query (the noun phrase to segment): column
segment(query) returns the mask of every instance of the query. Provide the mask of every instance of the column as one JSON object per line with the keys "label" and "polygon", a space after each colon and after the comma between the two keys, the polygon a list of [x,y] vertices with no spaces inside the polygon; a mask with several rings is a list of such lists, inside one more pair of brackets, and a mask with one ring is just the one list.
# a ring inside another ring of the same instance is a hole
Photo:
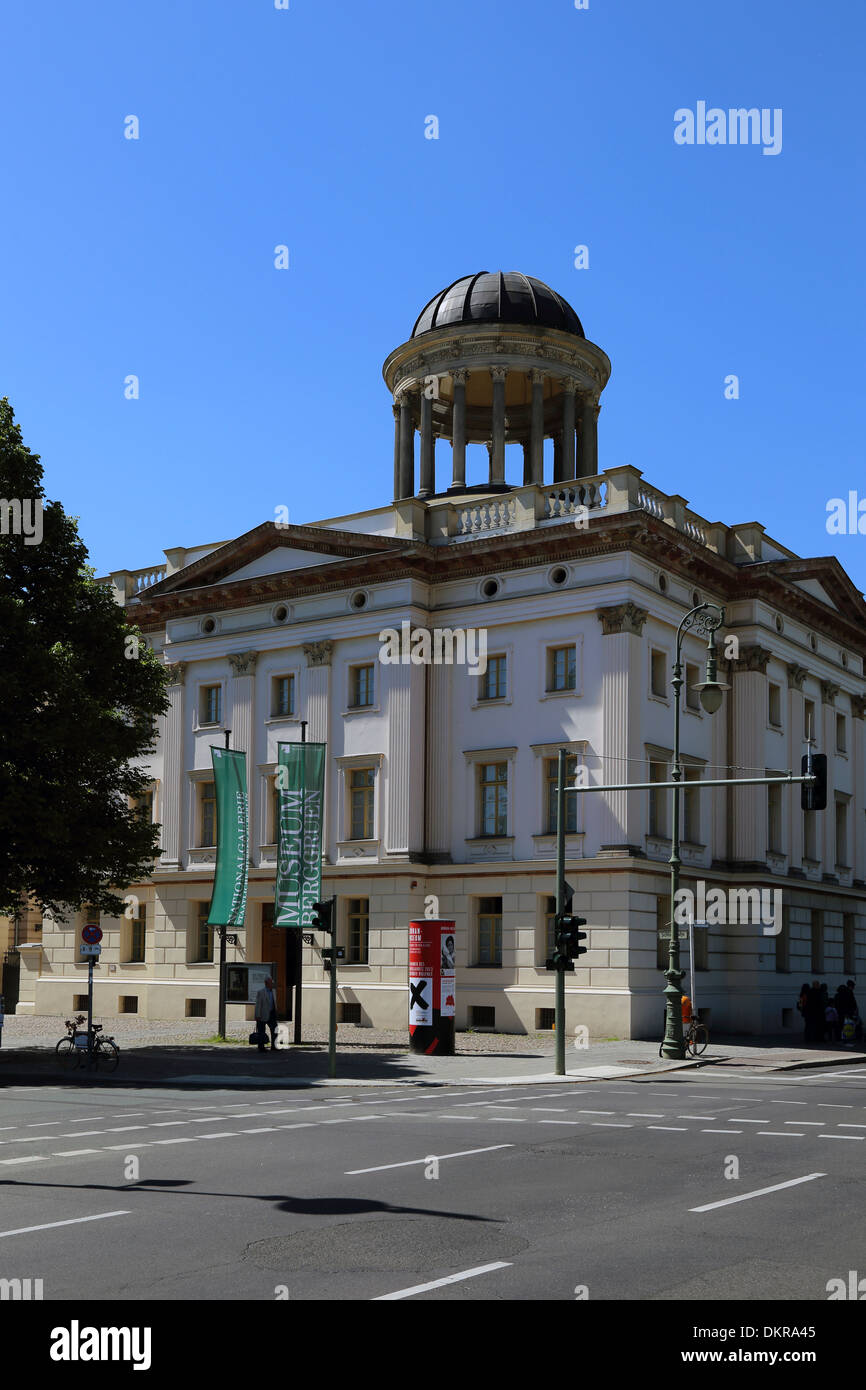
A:
{"label": "column", "polygon": [[430,665],[427,770],[427,843],[425,849],[428,862],[451,862],[451,771],[452,759],[442,754],[451,746],[451,704],[453,683],[453,667],[440,663]]}
{"label": "column", "polygon": [[399,495],[400,499],[411,497],[414,493],[414,428],[412,400],[408,392],[404,392],[400,399],[400,480]]}
{"label": "column", "polygon": [[522,442],[523,458],[523,481],[524,485],[528,485],[533,481],[532,476],[532,463],[531,446],[530,441],[526,440]]}
{"label": "column", "polygon": [[[836,761],[835,757],[836,741],[836,717],[835,700],[841,688],[832,682],[821,681],[822,727],[819,733],[819,742],[815,751],[827,753],[827,806],[824,812],[817,813],[819,828],[823,825],[823,854],[822,877],[831,876],[834,881],[838,881],[836,873],[836,821],[835,804]],[[849,841],[854,828],[851,824],[849,810]],[[822,840],[819,833],[819,845]]]}
{"label": "column", "polygon": [[187,662],[166,663],[169,676],[167,696],[170,705],[163,718],[162,734],[163,758],[160,818],[162,822],[160,869],[177,869],[181,867],[180,835],[183,800],[184,772],[183,761],[184,703],[184,685]]}
{"label": "column", "polygon": [[400,403],[395,400],[392,404],[395,428],[394,441],[394,463],[393,467],[394,487],[394,500],[399,500],[401,496],[400,487],[400,463],[401,459],[400,448]]}
{"label": "column", "polygon": [[250,862],[253,863],[256,825],[256,788],[253,781],[253,769],[255,765],[254,724],[254,675],[258,654],[255,650],[227,655],[232,672],[231,733],[231,747],[246,752],[246,761]]}
{"label": "column", "polygon": [[[596,611],[603,628],[601,688],[602,710],[602,755],[606,760],[601,766],[608,770],[601,776],[593,766],[589,770],[591,780],[614,781],[641,780],[636,776],[626,777],[626,770],[634,771],[640,758],[641,698],[642,686],[640,675],[643,646],[639,639],[649,612],[629,602]],[[596,843],[604,856],[642,852],[641,807],[648,804],[639,793],[620,791],[606,794],[596,822],[597,835],[587,836],[586,855],[594,853]],[[592,816],[593,806],[586,806],[587,820]],[[595,795],[585,798],[589,803],[599,800]]]}
{"label": "column", "polygon": [[505,395],[506,367],[495,367],[490,370],[493,381],[492,443],[490,483],[505,483]]}
{"label": "column", "polygon": [[466,381],[467,373],[465,369],[456,369],[451,373],[454,392],[452,422],[453,475],[451,489],[465,489],[466,449]]}
{"label": "column", "polygon": [[580,433],[578,448],[578,477],[594,476],[598,471],[597,424],[599,402],[586,395],[582,400]]}
{"label": "column", "polygon": [[568,481],[577,476],[575,465],[575,399],[576,383],[573,378],[566,378],[563,385],[562,422],[562,479]]}
{"label": "column", "polygon": [[421,392],[421,415],[420,474],[419,497],[426,497],[435,493],[433,432],[432,417],[432,400],[425,391]]}
{"label": "column", "polygon": [[[739,659],[732,663],[733,743],[731,763],[741,768],[764,768],[766,756],[764,742],[766,724],[767,696],[766,667],[771,654],[767,649],[755,645],[741,647]],[[732,862],[736,867],[765,866],[767,806],[767,790],[765,786],[751,786],[732,790]]]}
{"label": "column", "polygon": [[863,785],[865,732],[864,717],[866,713],[866,697],[851,695],[852,741],[853,774],[852,778],[853,794],[849,824],[849,842],[853,847],[853,860],[854,880],[862,883],[866,877],[866,858],[863,829],[864,819],[864,794]]}
{"label": "column", "polygon": [[[804,681],[808,675],[807,668],[790,663],[787,668],[788,706],[787,738],[788,760],[787,764],[799,775],[803,749],[802,738],[804,726]],[[788,801],[788,831],[787,840],[788,870],[801,874],[804,850],[803,815],[801,804],[800,786],[796,785],[781,793]]]}
{"label": "column", "polygon": [[[423,825],[426,794],[424,757],[425,701],[427,669],[424,665],[390,665],[381,667],[380,679],[387,677],[386,706],[388,750],[384,794],[388,800],[380,809],[380,827],[384,819],[385,851],[388,857],[406,860],[419,858],[423,849]],[[441,758],[447,757],[447,750],[439,749],[436,754]]]}
{"label": "column", "polygon": [[532,386],[531,421],[530,451],[531,459],[531,482],[543,484],[544,401],[543,403],[543,391],[545,374],[542,370],[533,369],[530,374]]}
{"label": "column", "polygon": [[[307,723],[307,741],[329,744],[329,712],[330,676],[333,642],[328,640],[302,644],[307,665],[303,710]],[[335,853],[335,841],[342,838],[342,828],[330,824],[329,810],[332,803],[331,769],[332,761],[326,753],[323,816],[323,862],[333,862],[332,847]]]}
{"label": "column", "polygon": [[553,434],[554,450],[554,464],[553,479],[555,483],[562,482],[566,476],[563,471],[563,444],[562,431],[558,430]]}

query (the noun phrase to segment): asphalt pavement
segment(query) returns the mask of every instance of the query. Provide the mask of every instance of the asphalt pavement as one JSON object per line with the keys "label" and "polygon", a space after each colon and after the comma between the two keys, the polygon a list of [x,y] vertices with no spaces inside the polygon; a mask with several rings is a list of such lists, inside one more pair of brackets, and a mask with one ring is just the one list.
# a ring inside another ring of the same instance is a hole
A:
{"label": "asphalt pavement", "polygon": [[827,1301],[827,1284],[865,1266],[860,1217],[866,1121],[866,1064],[766,1075],[726,1066],[570,1083],[422,1087],[223,1090],[17,1086],[4,1090],[0,1144],[0,1278],[42,1279],[45,1300],[75,1300],[85,1271],[91,1299],[134,1300],[674,1300]]}

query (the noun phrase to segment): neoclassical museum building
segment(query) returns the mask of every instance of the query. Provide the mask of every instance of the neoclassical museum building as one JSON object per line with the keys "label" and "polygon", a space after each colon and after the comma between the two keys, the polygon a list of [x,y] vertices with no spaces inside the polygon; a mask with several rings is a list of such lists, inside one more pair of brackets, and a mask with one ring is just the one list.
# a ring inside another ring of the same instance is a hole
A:
{"label": "neoclassical museum building", "polygon": [[[671,675],[678,624],[702,601],[723,606],[735,654],[719,649],[719,678],[730,687],[717,714],[705,714],[693,686],[704,679],[706,639],[686,635],[680,725],[685,774],[682,885],[781,890],[778,930],[743,921],[695,929],[696,1004],[715,1032],[781,1033],[801,1027],[794,1005],[803,981],[818,976],[834,988],[866,964],[864,748],[866,604],[835,558],[801,559],[754,521],[709,521],[630,466],[598,460],[598,414],[611,363],[558,293],[524,274],[485,272],[462,278],[432,298],[382,369],[394,413],[393,498],[384,465],[369,510],[298,525],[267,521],[229,542],[166,550],[164,564],[104,579],[170,670],[169,705],[151,764],[150,814],[161,827],[161,853],[149,881],[129,887],[139,905],[134,917],[108,921],[94,991],[97,1012],[217,1019],[218,975],[212,930],[206,925],[216,855],[211,745],[247,751],[251,848],[246,922],[227,958],[278,963],[281,1007],[296,936],[272,928],[275,868],[275,777],[278,743],[305,737],[327,744],[323,893],[337,898],[340,1021],[364,1027],[407,1026],[408,925],[432,895],[457,928],[457,1026],[523,1033],[552,1027],[554,976],[546,971],[554,905],[556,753],[567,749],[569,774],[602,784],[668,781],[674,733]],[[607,1038],[659,1036],[669,905],[670,791],[586,793],[569,799],[565,849],[575,911],[588,920],[589,950],[567,981],[567,1024]],[[78,942],[87,909],[64,924],[47,919],[22,947],[19,1010],[68,1015],[87,989]],[[808,731],[828,760],[828,809],[802,812],[799,786],[700,788],[701,779],[798,771]],[[303,949],[303,1020],[325,1023],[328,987],[317,938]],[[419,631],[467,635],[453,662],[411,660],[409,643]],[[402,634],[406,659],[382,661],[385,631]]]}

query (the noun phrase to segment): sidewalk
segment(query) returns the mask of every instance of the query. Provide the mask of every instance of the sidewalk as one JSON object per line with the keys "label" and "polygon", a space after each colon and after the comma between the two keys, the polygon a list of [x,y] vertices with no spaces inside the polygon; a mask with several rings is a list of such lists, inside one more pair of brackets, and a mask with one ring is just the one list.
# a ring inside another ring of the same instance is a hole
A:
{"label": "sidewalk", "polygon": [[95,1085],[188,1088],[359,1086],[496,1086],[582,1082],[639,1076],[710,1065],[767,1073],[838,1064],[866,1063],[866,1050],[845,1048],[819,1049],[791,1046],[790,1039],[723,1039],[712,1043],[702,1058],[677,1061],[660,1060],[656,1041],[598,1041],[578,1050],[572,1043],[566,1054],[566,1077],[554,1073],[554,1039],[550,1034],[516,1035],[458,1034],[455,1057],[410,1054],[404,1034],[392,1033],[369,1038],[370,1030],[341,1026],[338,1037],[337,1080],[328,1080],[328,1048],[322,1037],[300,1046],[260,1054],[254,1047],[190,1040],[140,1043],[114,1030],[121,1049],[120,1065],[114,1074],[63,1071],[54,1053],[54,1042],[27,1046],[21,1041],[0,1050],[0,1085]]}

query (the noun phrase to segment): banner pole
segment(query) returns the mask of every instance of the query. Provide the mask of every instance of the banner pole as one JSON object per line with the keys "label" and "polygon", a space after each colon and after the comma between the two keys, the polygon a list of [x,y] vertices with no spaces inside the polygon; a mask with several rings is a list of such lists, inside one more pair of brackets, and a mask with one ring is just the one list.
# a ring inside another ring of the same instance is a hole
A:
{"label": "banner pole", "polygon": [[[219,940],[218,1026],[218,1036],[222,1042],[226,1042],[226,991],[225,987],[226,975],[226,941],[227,929],[225,925],[218,926]],[[231,729],[225,729],[225,749],[230,750],[230,743]]]}
{"label": "banner pole", "polygon": [[[295,1044],[302,1044],[302,985],[303,963],[303,928],[299,929],[296,952],[294,992],[294,1030],[293,1039]],[[306,743],[306,732],[308,721],[300,720],[301,743]],[[287,932],[286,948],[288,961],[289,940]],[[302,816],[302,824],[305,831],[305,816]],[[303,841],[301,848],[303,853]]]}

